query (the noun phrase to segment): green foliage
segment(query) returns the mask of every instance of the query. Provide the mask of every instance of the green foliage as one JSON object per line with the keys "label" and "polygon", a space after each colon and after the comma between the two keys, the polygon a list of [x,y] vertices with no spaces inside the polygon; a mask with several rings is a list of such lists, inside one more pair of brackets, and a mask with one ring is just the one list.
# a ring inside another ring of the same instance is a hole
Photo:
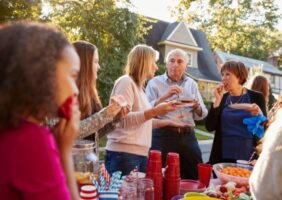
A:
{"label": "green foliage", "polygon": [[0,23],[2,23],[15,20],[24,19],[34,20],[35,19],[39,19],[39,18],[41,11],[41,0],[1,0],[0,3]]}
{"label": "green foliage", "polygon": [[278,12],[278,7],[273,0],[211,0],[207,1],[199,0],[192,2],[185,0],[181,0],[179,4],[174,11],[174,14],[178,16],[180,20],[184,19],[206,33],[211,46],[213,50],[219,50],[235,54],[254,58],[264,60],[273,52],[277,51],[282,45],[282,35],[275,27],[278,21],[281,16]]}
{"label": "green foliage", "polygon": [[53,11],[49,18],[50,22],[57,24],[68,36],[72,41],[79,40],[85,40],[94,44],[98,47],[99,51],[101,69],[98,76],[98,90],[102,101],[104,105],[107,104],[114,82],[123,73],[123,69],[126,62],[126,58],[128,53],[133,46],[139,43],[143,42],[143,35],[146,34],[150,27],[146,27],[145,25],[148,20],[144,18],[132,13],[126,8],[130,5],[130,1],[119,1],[119,3],[123,3],[126,7],[117,7],[115,0],[83,0],[85,1],[69,0],[67,1],[62,0],[58,1],[53,1],[51,4]]}

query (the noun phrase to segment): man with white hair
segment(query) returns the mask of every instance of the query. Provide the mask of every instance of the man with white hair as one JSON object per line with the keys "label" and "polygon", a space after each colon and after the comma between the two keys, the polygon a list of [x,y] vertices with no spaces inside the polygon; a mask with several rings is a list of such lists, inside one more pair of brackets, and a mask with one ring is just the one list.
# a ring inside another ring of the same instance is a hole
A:
{"label": "man with white hair", "polygon": [[179,154],[180,158],[180,170],[182,179],[191,179],[198,180],[197,164],[202,162],[201,150],[200,150],[199,145],[194,133],[195,121],[193,120],[200,120],[207,116],[208,112],[204,104],[198,89],[197,83],[192,79],[185,75],[185,71],[189,60],[187,53],[180,49],[174,49],[168,53],[166,58],[167,70],[163,75],[157,76],[149,81],[146,88],[146,94],[153,107],[161,102],[174,100],[178,103],[186,105],[185,106],[175,111],[165,115],[159,116],[157,117],[161,119],[172,119],[178,122],[178,126],[168,126],[161,128],[153,129],[152,149],[162,151],[162,156],[163,168],[165,165],[165,160],[168,152],[175,152]]}

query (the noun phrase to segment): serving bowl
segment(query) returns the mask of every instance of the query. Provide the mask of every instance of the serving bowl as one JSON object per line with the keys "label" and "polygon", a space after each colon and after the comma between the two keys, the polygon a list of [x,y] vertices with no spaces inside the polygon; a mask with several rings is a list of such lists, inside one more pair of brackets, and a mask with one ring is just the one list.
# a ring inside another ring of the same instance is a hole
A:
{"label": "serving bowl", "polygon": [[250,165],[241,164],[235,163],[218,163],[213,165],[213,169],[218,178],[224,183],[230,182],[230,181],[234,182],[238,185],[244,186],[242,185],[248,185],[249,179],[250,178],[237,176],[226,174],[221,172],[221,170],[228,167],[237,168],[241,168],[246,169],[252,171],[253,167]]}

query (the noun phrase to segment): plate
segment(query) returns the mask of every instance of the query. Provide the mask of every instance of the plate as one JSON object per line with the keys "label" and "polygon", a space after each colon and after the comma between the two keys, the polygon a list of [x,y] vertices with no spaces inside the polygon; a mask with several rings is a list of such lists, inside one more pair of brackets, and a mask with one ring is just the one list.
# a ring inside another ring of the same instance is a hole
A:
{"label": "plate", "polygon": [[184,194],[188,192],[201,192],[205,191],[206,187],[205,188],[204,184],[200,183],[199,181],[187,179],[183,179],[182,181],[181,179],[180,186],[180,194]]}
{"label": "plate", "polygon": [[235,104],[229,105],[230,108],[235,109],[250,110],[252,109],[253,105],[248,103],[239,103]]}

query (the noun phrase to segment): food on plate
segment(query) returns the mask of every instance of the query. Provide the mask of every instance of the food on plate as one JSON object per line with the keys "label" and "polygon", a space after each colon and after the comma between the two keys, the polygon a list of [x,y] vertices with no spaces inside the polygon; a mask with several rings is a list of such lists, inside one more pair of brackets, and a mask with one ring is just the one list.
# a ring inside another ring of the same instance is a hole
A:
{"label": "food on plate", "polygon": [[218,170],[222,173],[234,176],[240,177],[249,178],[251,174],[251,171],[247,169],[238,167],[226,167],[224,168],[220,170]]}
{"label": "food on plate", "polygon": [[182,103],[186,106],[193,106],[198,102],[193,98],[181,98],[177,99],[177,101]]}
{"label": "food on plate", "polygon": [[204,193],[208,196],[211,197],[215,197],[224,200],[251,200],[251,195],[249,191],[249,187],[247,186],[240,186],[240,185],[235,183],[231,181],[223,185],[219,185],[213,186],[215,185],[210,186]]}

